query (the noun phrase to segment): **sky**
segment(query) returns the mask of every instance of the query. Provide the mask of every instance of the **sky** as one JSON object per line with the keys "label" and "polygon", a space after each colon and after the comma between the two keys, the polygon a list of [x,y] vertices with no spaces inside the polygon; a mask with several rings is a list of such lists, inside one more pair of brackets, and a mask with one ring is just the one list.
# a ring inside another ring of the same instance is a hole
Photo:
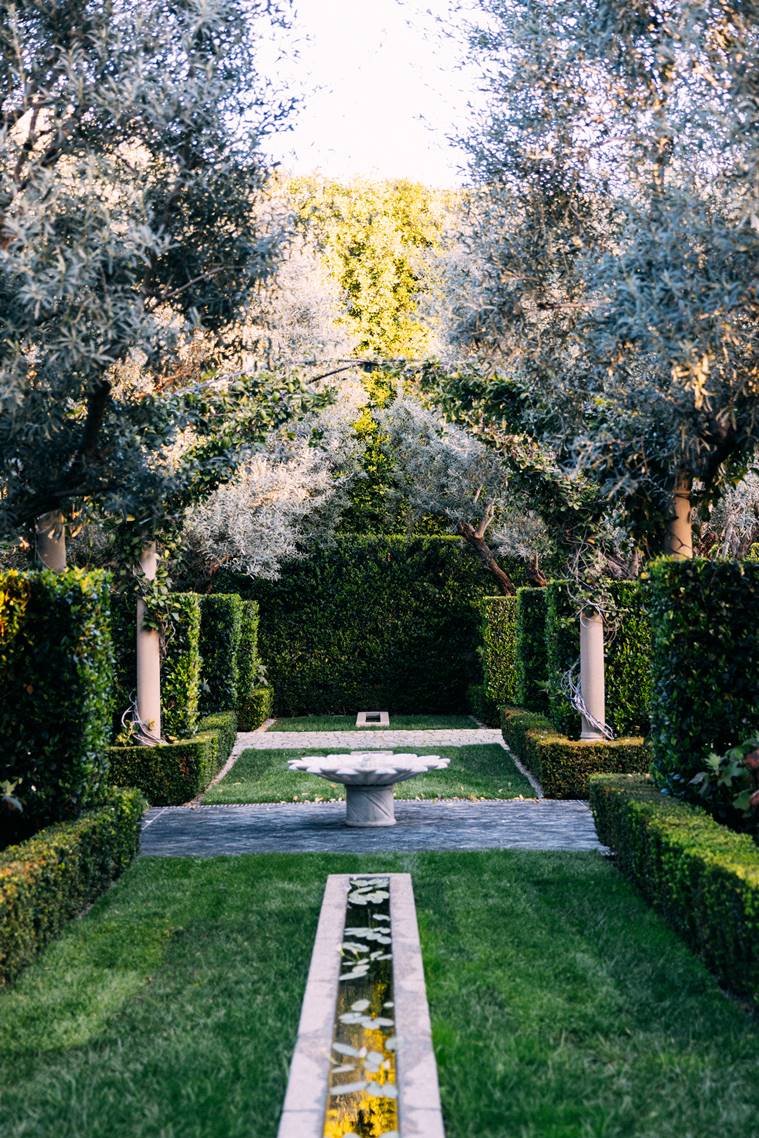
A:
{"label": "sky", "polygon": [[267,149],[288,170],[299,174],[317,171],[343,181],[358,177],[408,178],[437,186],[460,185],[462,156],[445,138],[466,123],[467,105],[477,87],[473,76],[462,68],[457,45],[439,34],[434,16],[446,13],[449,0],[296,0],[294,29],[288,38],[298,46],[299,59],[276,64],[280,80],[292,79],[304,89],[305,101],[292,131],[268,140]]}

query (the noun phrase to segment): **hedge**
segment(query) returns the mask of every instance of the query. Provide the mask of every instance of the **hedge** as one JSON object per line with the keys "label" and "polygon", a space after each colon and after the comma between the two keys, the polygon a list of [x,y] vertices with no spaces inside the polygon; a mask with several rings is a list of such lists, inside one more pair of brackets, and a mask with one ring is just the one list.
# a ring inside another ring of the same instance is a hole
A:
{"label": "hedge", "polygon": [[233,594],[218,594],[201,597],[200,653],[201,657],[201,712],[206,716],[215,712],[233,710],[237,708],[239,689],[239,658],[242,632],[243,602],[240,596]]}
{"label": "hedge", "polygon": [[[170,597],[168,628],[162,644],[161,683],[162,731],[165,737],[182,739],[192,735],[197,730],[200,692],[200,597],[191,593],[172,593]],[[136,692],[136,600],[130,596],[118,594],[112,598],[112,615],[111,622],[115,651],[116,701],[114,719],[114,733],[118,734],[122,727],[121,716],[131,705]]]}
{"label": "hedge", "polygon": [[500,720],[500,713],[497,705],[486,696],[483,684],[472,684],[467,691],[467,708],[471,714],[487,726],[498,728]]}
{"label": "hedge", "polygon": [[[333,713],[353,714],[366,707],[398,713],[446,713],[465,709],[467,686],[478,681],[479,618],[473,603],[493,590],[489,578],[476,557],[458,537],[361,537],[353,535],[335,539],[304,560],[288,564],[277,581],[258,581],[220,572],[219,586],[259,600],[263,615],[259,636],[260,652],[274,690],[277,715]],[[526,579],[523,566],[508,561],[507,569],[520,584]]]}
{"label": "hedge", "polygon": [[137,787],[153,806],[180,805],[191,800],[203,792],[226,760],[233,746],[236,732],[236,716],[234,712],[222,712],[202,720],[199,725],[199,733],[193,738],[151,747],[139,745],[115,746],[110,748],[111,778],[113,785]]}
{"label": "hedge", "polygon": [[516,698],[516,678],[515,674],[516,652],[516,597],[491,597],[480,600],[481,624],[481,643],[480,652],[482,663],[484,697],[497,706],[514,703]]}
{"label": "hedge", "polygon": [[[607,722],[616,735],[646,734],[649,727],[651,692],[650,669],[651,647],[651,627],[647,611],[648,593],[647,581],[607,581],[604,587],[618,611],[613,635],[606,637],[605,649],[606,711]],[[568,581],[556,581],[547,586],[545,627],[549,717],[558,731],[576,739],[580,733],[580,716],[571,706],[562,688],[562,678],[571,667],[579,661],[579,621],[576,602],[571,599]]]}
{"label": "hedge", "polygon": [[259,606],[257,601],[246,599],[242,602],[241,615],[241,630],[238,654],[238,710],[241,701],[258,686],[259,662],[258,642],[260,619]]}
{"label": "hedge", "polygon": [[653,772],[657,782],[677,790],[702,768],[703,760],[711,750],[719,754],[759,731],[759,562],[660,559],[650,567],[650,611],[653,630],[652,671],[652,716]]}
{"label": "hedge", "polygon": [[62,928],[66,921],[82,912],[127,867],[138,848],[141,819],[144,803],[139,792],[132,790],[111,790],[104,804],[74,821],[61,823],[42,831],[22,844],[10,847],[0,855],[0,986],[9,983]]}
{"label": "hedge", "polygon": [[107,750],[112,712],[113,657],[110,630],[108,574],[71,569],[61,573],[48,571],[21,573],[10,570],[0,574],[0,782],[10,783],[24,807],[24,826],[30,832],[53,822],[67,820],[100,803],[107,787]]}
{"label": "hedge", "polygon": [[638,777],[598,776],[591,779],[591,805],[600,839],[615,852],[617,866],[704,960],[729,989],[759,1002],[759,848],[748,835],[739,835],[719,824],[700,808],[660,795],[649,779]]}
{"label": "hedge", "polygon": [[503,708],[501,714],[502,734],[507,745],[540,782],[547,798],[575,799],[588,797],[590,776],[600,772],[646,772],[650,763],[650,752],[642,738],[622,738],[609,741],[586,741],[572,740],[556,732],[551,722],[539,714],[516,708]]}
{"label": "hedge", "polygon": [[516,629],[515,698],[511,702],[529,710],[544,713],[548,711],[546,641],[546,624],[547,592],[545,588],[535,587],[521,587],[516,593]]}
{"label": "hedge", "polygon": [[254,731],[273,715],[274,693],[272,687],[262,686],[248,692],[247,696],[242,697],[238,705],[238,726],[240,731]]}

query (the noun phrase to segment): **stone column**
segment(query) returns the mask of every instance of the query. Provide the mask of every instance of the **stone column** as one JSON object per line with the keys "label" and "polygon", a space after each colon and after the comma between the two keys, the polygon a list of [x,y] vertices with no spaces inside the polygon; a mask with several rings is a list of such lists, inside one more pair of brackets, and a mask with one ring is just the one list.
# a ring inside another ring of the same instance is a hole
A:
{"label": "stone column", "polygon": [[670,519],[667,537],[667,553],[676,558],[685,560],[693,558],[693,549],[691,511],[691,499],[692,483],[690,478],[684,475],[680,475],[676,482],[674,494],[674,512]]}
{"label": "stone column", "polygon": [[64,515],[59,511],[51,511],[37,518],[35,530],[35,542],[37,558],[43,566],[57,572],[65,571],[67,563]]}
{"label": "stone column", "polygon": [[[605,723],[605,684],[603,619],[599,613],[590,611],[581,613],[580,618],[581,692],[583,703],[594,720],[599,723]],[[600,740],[605,736],[583,714],[581,739]]]}
{"label": "stone column", "polygon": [[[157,742],[161,740],[161,688],[160,665],[160,636],[158,631],[144,628],[144,622],[146,607],[142,599],[137,601],[137,712],[143,728],[149,735],[146,741]],[[155,580],[158,560],[156,543],[152,542],[143,548],[140,558],[141,568],[148,580]]]}

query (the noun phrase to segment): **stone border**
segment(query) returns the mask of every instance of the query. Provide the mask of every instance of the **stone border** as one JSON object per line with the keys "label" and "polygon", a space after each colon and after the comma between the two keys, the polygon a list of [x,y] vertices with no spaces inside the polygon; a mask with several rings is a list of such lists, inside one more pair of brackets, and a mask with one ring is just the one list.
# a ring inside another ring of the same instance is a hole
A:
{"label": "stone border", "polygon": [[[340,952],[345,918],[347,892],[352,875],[330,875],[327,879],[277,1138],[323,1138],[327,1087],[341,959]],[[411,877],[407,874],[382,874],[390,878],[393,968],[396,1032],[399,1040],[398,1055],[400,1138],[445,1138],[421,953]]]}

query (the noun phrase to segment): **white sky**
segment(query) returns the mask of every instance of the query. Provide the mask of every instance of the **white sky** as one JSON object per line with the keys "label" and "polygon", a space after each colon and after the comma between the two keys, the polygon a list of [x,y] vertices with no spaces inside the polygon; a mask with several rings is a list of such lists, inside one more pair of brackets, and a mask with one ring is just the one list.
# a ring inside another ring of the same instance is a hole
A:
{"label": "white sky", "polygon": [[438,33],[435,17],[448,11],[449,0],[296,0],[294,27],[289,39],[298,45],[299,59],[278,64],[275,72],[281,81],[294,81],[306,96],[294,130],[267,141],[266,148],[288,170],[299,173],[317,171],[345,181],[357,176],[406,177],[433,185],[457,185],[462,179],[458,171],[462,156],[446,141],[446,135],[464,127],[468,101],[474,96],[475,80],[461,67],[458,46]]}

